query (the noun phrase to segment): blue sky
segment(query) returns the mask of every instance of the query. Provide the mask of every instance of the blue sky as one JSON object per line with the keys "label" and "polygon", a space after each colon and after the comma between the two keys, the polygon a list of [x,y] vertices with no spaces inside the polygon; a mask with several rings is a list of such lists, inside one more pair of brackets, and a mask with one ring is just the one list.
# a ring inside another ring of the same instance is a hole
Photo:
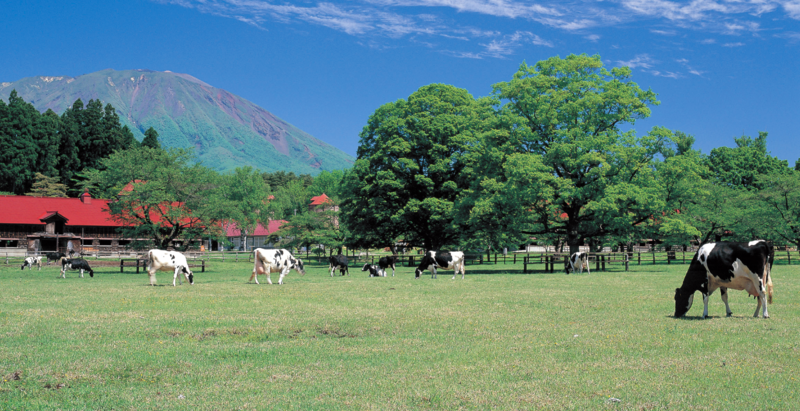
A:
{"label": "blue sky", "polygon": [[522,61],[532,64],[552,56],[584,53],[601,55],[607,67],[630,65],[635,82],[658,93],[661,105],[652,109],[652,117],[633,126],[641,135],[657,124],[694,135],[703,153],[722,145],[732,146],[734,137],[769,132],[768,147],[772,154],[793,164],[800,156],[800,77],[800,0],[696,0],[692,1],[636,0],[531,1],[517,0],[354,0],[332,1],[300,0],[242,0],[16,1],[2,0],[0,23],[4,41],[0,43],[0,82],[38,75],[80,75],[107,68],[167,70],[186,73],[252,101],[311,134],[355,156],[359,134],[369,115],[382,104],[406,97],[423,85],[438,82],[461,86],[477,97],[490,94],[493,83],[509,80]]}

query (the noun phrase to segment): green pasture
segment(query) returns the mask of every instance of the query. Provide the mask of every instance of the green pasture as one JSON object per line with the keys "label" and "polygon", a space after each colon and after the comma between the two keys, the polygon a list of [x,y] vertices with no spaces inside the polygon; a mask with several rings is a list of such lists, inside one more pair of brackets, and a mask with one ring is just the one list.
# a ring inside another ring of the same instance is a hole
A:
{"label": "green pasture", "polygon": [[17,264],[0,264],[0,408],[26,410],[49,409],[326,410],[486,409],[785,410],[800,409],[800,271],[797,266],[777,265],[772,269],[776,295],[768,320],[751,318],[757,304],[742,291],[730,292],[733,317],[728,319],[718,293],[711,297],[709,320],[700,320],[702,301],[697,297],[687,319],[672,319],[674,289],[681,284],[686,264],[632,266],[628,273],[613,265],[613,271],[585,274],[521,274],[521,265],[468,265],[466,280],[451,280],[452,271],[414,281],[413,268],[402,267],[395,278],[370,278],[354,267],[349,277],[330,277],[323,266],[311,266],[304,278],[292,271],[283,286],[247,284],[252,264],[212,261],[207,273],[196,272],[195,285],[171,286],[171,273],[158,273],[158,287],[148,287],[147,274],[119,273],[119,267],[100,267],[93,278],[78,278],[76,271],[59,280],[57,267],[21,271]]}

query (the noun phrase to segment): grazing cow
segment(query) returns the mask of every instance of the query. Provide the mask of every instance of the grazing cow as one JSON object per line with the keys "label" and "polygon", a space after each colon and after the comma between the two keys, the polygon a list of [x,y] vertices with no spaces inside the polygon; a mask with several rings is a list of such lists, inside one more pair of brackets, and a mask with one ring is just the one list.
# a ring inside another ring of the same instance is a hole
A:
{"label": "grazing cow", "polygon": [[380,277],[378,276],[387,277],[386,269],[391,267],[393,272],[393,278],[395,275],[395,265],[398,259],[398,256],[389,256],[380,258],[377,265],[365,264],[361,271],[370,271],[370,277]]}
{"label": "grazing cow", "polygon": [[428,251],[422,259],[420,264],[415,271],[415,278],[419,278],[425,269],[432,271],[432,278],[437,278],[437,268],[449,270],[454,270],[453,280],[460,271],[462,275],[462,280],[464,279],[465,269],[464,253],[457,251],[450,252],[446,251]]}
{"label": "grazing cow", "polygon": [[31,270],[34,264],[38,266],[38,270],[40,271],[42,267],[42,260],[41,262],[42,257],[27,257],[24,261],[21,267],[22,271],[27,266]]}
{"label": "grazing cow", "polygon": [[89,272],[90,277],[93,277],[93,271],[90,267],[87,261],[81,258],[73,259],[62,258],[61,263],[62,261],[61,277],[66,279],[65,274],[67,270],[80,270],[80,278],[84,278],[84,270]]}
{"label": "grazing cow", "polygon": [[580,252],[576,252],[571,255],[565,264],[566,275],[576,271],[576,267],[579,265],[581,275],[585,265],[589,275],[590,273],[588,258],[588,253]]}
{"label": "grazing cow", "polygon": [[745,290],[758,301],[754,317],[758,317],[759,311],[763,303],[763,318],[769,318],[766,294],[770,304],[772,300],[773,289],[770,272],[774,257],[774,250],[771,242],[758,240],[747,243],[722,242],[704,244],[694,256],[681,287],[675,290],[675,317],[683,317],[692,305],[694,293],[699,290],[702,294],[704,303],[703,318],[708,317],[708,298],[716,289],[720,287],[722,300],[725,304],[727,316],[731,316],[732,312],[728,304],[727,289]]}
{"label": "grazing cow", "polygon": [[255,263],[253,271],[249,281],[255,280],[258,285],[257,274],[266,274],[268,284],[272,284],[270,277],[270,273],[280,273],[279,281],[279,285],[283,285],[283,278],[293,269],[297,271],[301,276],[305,275],[303,263],[300,259],[296,258],[286,249],[274,249],[270,250],[258,248],[254,251],[255,255]]}
{"label": "grazing cow", "polygon": [[156,282],[155,271],[171,271],[174,273],[173,278],[173,286],[175,286],[176,280],[182,285],[180,274],[183,274],[192,286],[193,284],[193,274],[184,255],[179,252],[154,249],[148,251],[148,255],[147,270],[151,285],[155,286]]}
{"label": "grazing cow", "polygon": [[348,260],[346,256],[341,254],[329,257],[329,266],[331,278],[335,270],[339,270],[342,276],[344,276],[346,272],[349,276],[348,264]]}
{"label": "grazing cow", "polygon": [[52,261],[59,261],[63,258],[66,258],[66,255],[64,253],[54,252],[45,253],[45,255],[47,260],[46,264],[49,265],[51,260]]}

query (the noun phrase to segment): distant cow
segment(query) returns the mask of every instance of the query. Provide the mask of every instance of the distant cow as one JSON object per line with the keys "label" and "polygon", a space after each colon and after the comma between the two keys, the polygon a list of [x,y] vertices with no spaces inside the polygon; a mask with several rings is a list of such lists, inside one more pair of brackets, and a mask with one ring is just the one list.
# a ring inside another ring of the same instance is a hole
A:
{"label": "distant cow", "polygon": [[580,270],[581,274],[585,266],[589,275],[590,273],[588,258],[588,253],[580,252],[576,252],[571,255],[565,264],[566,275],[576,271],[578,266]]}
{"label": "distant cow", "polygon": [[87,261],[81,258],[73,259],[62,258],[62,262],[61,277],[66,279],[65,274],[67,270],[80,270],[80,278],[84,278],[84,270],[89,272],[90,277],[93,277],[93,271],[90,267]]}
{"label": "distant cow", "polygon": [[31,270],[33,265],[37,265],[38,266],[38,270],[40,271],[42,267],[42,257],[27,257],[24,261],[21,267],[22,271],[27,266]]}
{"label": "distant cow", "polygon": [[348,265],[348,260],[346,256],[341,254],[329,257],[329,264],[330,274],[332,278],[334,271],[339,270],[342,276],[346,273],[349,274]]}
{"label": "distant cow", "polygon": [[154,249],[148,251],[148,255],[147,270],[151,285],[155,286],[156,282],[155,271],[173,271],[173,286],[175,286],[176,280],[182,285],[181,274],[189,281],[190,285],[193,285],[193,274],[184,255],[179,252]]}
{"label": "distant cow", "polygon": [[395,265],[398,259],[398,256],[389,256],[380,258],[377,265],[365,264],[362,269],[362,271],[370,271],[370,277],[376,277],[380,276],[385,277],[387,276],[386,269],[392,267],[393,277],[395,276]]}
{"label": "distant cow", "polygon": [[704,244],[697,252],[692,260],[681,287],[675,290],[675,317],[681,317],[687,313],[692,304],[695,291],[700,291],[703,296],[704,308],[702,318],[708,317],[708,298],[716,289],[720,287],[722,300],[725,304],[727,316],[731,316],[732,312],[728,304],[727,289],[745,290],[758,301],[754,317],[758,317],[759,311],[763,303],[763,318],[769,318],[767,302],[772,303],[773,288],[771,278],[771,267],[774,260],[774,250],[771,243],[763,240],[758,240],[747,243],[723,242]]}
{"label": "distant cow", "polygon": [[274,249],[270,250],[258,248],[254,251],[255,257],[255,263],[253,271],[249,281],[255,280],[258,285],[257,274],[266,274],[268,284],[272,284],[270,277],[270,273],[280,273],[279,284],[282,285],[284,277],[293,269],[297,271],[301,276],[305,274],[303,262],[299,259],[294,257],[287,249]]}
{"label": "distant cow", "polygon": [[457,251],[450,252],[446,251],[428,251],[422,259],[420,264],[415,271],[415,278],[419,278],[425,269],[432,271],[432,278],[437,278],[437,269],[454,270],[453,280],[460,271],[463,279],[465,274],[464,259],[464,253]]}
{"label": "distant cow", "polygon": [[50,253],[45,253],[45,254],[47,261],[47,265],[49,265],[51,260],[52,261],[59,261],[67,256],[63,253],[57,252],[48,252]]}

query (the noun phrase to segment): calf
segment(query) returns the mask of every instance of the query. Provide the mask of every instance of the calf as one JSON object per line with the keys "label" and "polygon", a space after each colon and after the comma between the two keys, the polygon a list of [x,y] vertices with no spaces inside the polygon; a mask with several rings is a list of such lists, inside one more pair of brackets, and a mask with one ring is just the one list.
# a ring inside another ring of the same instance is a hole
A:
{"label": "calf", "polygon": [[268,284],[272,284],[270,277],[270,273],[280,273],[279,281],[279,285],[282,285],[283,278],[293,269],[297,271],[301,276],[305,275],[304,266],[302,260],[295,258],[287,249],[274,249],[270,250],[258,248],[254,251],[255,257],[255,263],[253,271],[249,281],[255,280],[258,285],[257,274],[266,274]]}
{"label": "calf", "polygon": [[387,277],[386,269],[391,267],[393,272],[393,278],[395,275],[395,265],[398,259],[398,256],[389,256],[380,258],[377,265],[365,264],[361,271],[370,271],[370,277],[380,277],[378,276]]}
{"label": "calf", "polygon": [[59,261],[63,258],[66,258],[66,255],[64,253],[54,252],[45,253],[45,255],[47,260],[46,264],[49,265],[51,260],[52,261]]}
{"label": "calf", "polygon": [[704,244],[697,252],[692,260],[681,287],[675,289],[675,317],[682,317],[691,308],[695,291],[700,291],[703,296],[704,308],[702,318],[708,317],[708,298],[716,289],[720,287],[722,300],[725,304],[727,316],[731,316],[732,312],[728,304],[727,289],[745,290],[751,295],[757,298],[757,305],[754,317],[758,317],[759,311],[763,303],[763,318],[769,318],[767,302],[772,303],[773,288],[771,278],[771,267],[774,260],[774,249],[771,243],[763,240],[756,240],[748,243],[722,242]]}
{"label": "calf", "polygon": [[348,260],[346,256],[341,254],[329,257],[329,264],[330,274],[332,278],[334,271],[338,269],[343,277],[345,273],[349,274],[348,265]]}
{"label": "calf", "polygon": [[193,284],[193,274],[184,255],[179,252],[154,249],[148,251],[148,255],[147,270],[151,285],[155,286],[156,282],[155,271],[171,271],[174,273],[173,278],[173,286],[175,286],[176,280],[182,285],[180,274],[183,274],[192,286]]}
{"label": "calf", "polygon": [[419,278],[425,269],[432,271],[432,278],[437,278],[437,268],[449,270],[454,270],[453,280],[460,271],[463,279],[465,274],[464,259],[464,253],[457,251],[452,252],[444,251],[428,251],[422,259],[421,263],[415,271],[415,278]]}
{"label": "calf", "polygon": [[89,272],[90,277],[93,277],[93,271],[90,267],[87,261],[81,258],[73,259],[62,258],[61,278],[66,278],[65,274],[67,270],[80,270],[80,278],[84,278],[84,270]]}
{"label": "calf", "polygon": [[565,267],[566,275],[576,271],[576,267],[579,266],[580,268],[580,272],[581,274],[585,266],[589,275],[590,273],[588,258],[588,253],[581,252],[573,253],[565,263]]}
{"label": "calf", "polygon": [[42,263],[41,259],[43,258],[36,256],[38,257],[27,257],[24,261],[21,267],[22,271],[27,266],[31,270],[34,264],[38,266],[38,270],[40,271],[42,267]]}

